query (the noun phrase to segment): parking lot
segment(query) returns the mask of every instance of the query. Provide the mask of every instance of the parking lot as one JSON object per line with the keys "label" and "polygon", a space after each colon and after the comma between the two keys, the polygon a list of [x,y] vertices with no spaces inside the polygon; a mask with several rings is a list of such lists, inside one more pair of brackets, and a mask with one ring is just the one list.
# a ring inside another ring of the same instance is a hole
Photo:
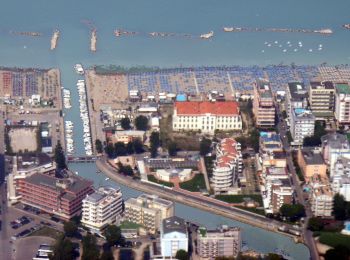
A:
{"label": "parking lot", "polygon": [[[48,227],[52,230],[56,230],[63,231],[63,226],[62,222],[57,222],[57,219],[53,219],[47,214],[43,214],[36,210],[24,206],[19,204],[14,207],[7,207],[6,210],[2,210],[1,214],[2,228],[2,235],[1,244],[2,248],[8,248],[12,253],[12,255],[16,254],[20,247],[22,250],[22,246],[18,247],[18,245],[22,245],[22,240],[32,238],[31,234],[35,232],[40,234],[42,229],[43,228]],[[5,252],[0,252],[0,259],[8,259],[8,254]],[[35,242],[35,246],[32,248],[29,250],[35,252],[39,244]],[[30,255],[30,258],[21,258],[17,257],[16,259],[31,259],[35,255]],[[44,240],[50,241],[54,239],[52,239],[46,236]],[[28,248],[28,245],[25,247]]]}

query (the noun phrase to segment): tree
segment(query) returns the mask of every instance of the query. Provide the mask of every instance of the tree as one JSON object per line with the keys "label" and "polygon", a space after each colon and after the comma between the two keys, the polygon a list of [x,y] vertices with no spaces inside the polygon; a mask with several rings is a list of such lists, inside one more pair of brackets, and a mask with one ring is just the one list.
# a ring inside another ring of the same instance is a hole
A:
{"label": "tree", "polygon": [[102,153],[103,151],[103,145],[101,141],[102,140],[96,139],[95,144],[96,150],[98,153]]}
{"label": "tree", "polygon": [[137,130],[141,130],[146,131],[148,128],[148,118],[146,116],[140,115],[135,118],[135,126]]}
{"label": "tree", "polygon": [[111,250],[104,250],[102,254],[101,255],[100,260],[114,260],[114,258],[113,254]]}
{"label": "tree", "polygon": [[347,247],[339,245],[332,249],[327,250],[326,254],[325,255],[325,260],[349,260],[350,252],[350,251]]}
{"label": "tree", "polygon": [[266,257],[262,258],[265,260],[282,260],[285,259],[281,256],[277,254],[273,253],[269,253]]}
{"label": "tree", "polygon": [[131,122],[130,119],[127,117],[123,118],[120,120],[121,127],[125,130],[127,130],[131,129],[131,124],[130,126]]}
{"label": "tree", "polygon": [[134,146],[132,141],[128,142],[126,146],[126,150],[127,154],[131,155],[129,154],[134,154],[135,151]]}
{"label": "tree", "polygon": [[189,260],[190,258],[188,252],[184,250],[180,249],[181,250],[178,250],[175,256],[176,259],[181,260]]}
{"label": "tree", "polygon": [[83,238],[82,242],[83,248],[83,253],[81,259],[84,260],[98,260],[99,258],[99,249],[97,248],[96,237],[90,234],[88,234],[84,237]]}
{"label": "tree", "polygon": [[280,211],[281,215],[287,218],[292,221],[295,221],[299,219],[304,216],[305,216],[305,210],[303,205],[299,204],[293,204],[295,205],[287,204],[283,204],[280,209]]}
{"label": "tree", "polygon": [[143,153],[144,151],[143,144],[141,140],[137,138],[133,140],[133,146],[135,153],[140,154],[138,153]]}
{"label": "tree", "polygon": [[114,148],[113,143],[108,143],[106,147],[105,146],[105,151],[108,157],[110,158],[114,158],[115,156]]}
{"label": "tree", "polygon": [[160,141],[159,132],[154,131],[151,133],[150,140],[150,146],[151,156],[152,158],[156,157],[158,149],[158,148],[160,145]]}
{"label": "tree", "polygon": [[63,149],[61,145],[60,141],[58,141],[56,147],[55,146],[54,156],[56,164],[56,168],[59,170],[65,169],[67,168],[65,156]]}
{"label": "tree", "polygon": [[74,248],[73,244],[67,237],[66,239],[64,235],[61,235],[56,241],[56,242],[53,248],[53,254],[49,256],[49,259],[52,260],[71,260],[75,259]]}
{"label": "tree", "polygon": [[128,165],[124,166],[120,161],[117,166],[118,166],[119,173],[121,173],[128,176],[132,176],[133,174],[134,173],[132,168],[130,168],[132,167]]}
{"label": "tree", "polygon": [[170,156],[176,156],[177,152],[177,144],[175,142],[171,141],[168,143],[168,152]]}
{"label": "tree", "polygon": [[119,227],[115,225],[108,225],[104,231],[104,235],[106,238],[107,243],[111,246],[118,245],[120,245],[123,241],[122,234],[121,236],[121,231],[120,227]]}
{"label": "tree", "polygon": [[305,137],[303,143],[304,146],[319,146],[321,143],[321,137],[327,133],[325,129],[325,124],[320,121],[316,121],[315,126],[314,135],[310,137]]}
{"label": "tree", "polygon": [[313,217],[309,219],[308,224],[308,229],[312,231],[320,231],[322,230],[324,226],[322,220],[322,219],[315,217]]}
{"label": "tree", "polygon": [[78,231],[78,227],[76,223],[72,221],[69,221],[64,223],[64,230],[65,234],[69,237],[72,237],[76,235]]}
{"label": "tree", "polygon": [[211,144],[212,144],[211,140],[203,137],[200,143],[200,154],[201,156],[205,156],[207,154],[211,151]]}
{"label": "tree", "polygon": [[124,143],[122,142],[117,142],[116,144],[115,142],[114,148],[114,152],[115,156],[123,156],[127,155],[127,150]]}
{"label": "tree", "polygon": [[347,206],[345,200],[343,196],[337,193],[338,194],[335,194],[333,201],[333,213],[336,220],[345,220],[347,216],[347,214],[346,210]]}

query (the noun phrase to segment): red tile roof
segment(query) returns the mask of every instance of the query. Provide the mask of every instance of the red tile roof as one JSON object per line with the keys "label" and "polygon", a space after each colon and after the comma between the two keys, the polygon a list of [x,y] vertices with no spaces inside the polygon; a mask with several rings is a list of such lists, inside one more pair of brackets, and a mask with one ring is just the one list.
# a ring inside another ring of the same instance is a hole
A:
{"label": "red tile roof", "polygon": [[217,165],[220,167],[228,167],[240,154],[240,152],[237,147],[238,143],[235,139],[231,138],[224,138],[220,143],[220,149],[222,153],[222,155],[217,155]]}
{"label": "red tile roof", "polygon": [[233,101],[217,102],[203,101],[197,102],[199,101],[188,101],[184,102],[175,102],[175,108],[177,112],[178,115],[197,115],[204,114],[208,113],[218,115],[232,115],[239,114],[239,106],[237,102]]}

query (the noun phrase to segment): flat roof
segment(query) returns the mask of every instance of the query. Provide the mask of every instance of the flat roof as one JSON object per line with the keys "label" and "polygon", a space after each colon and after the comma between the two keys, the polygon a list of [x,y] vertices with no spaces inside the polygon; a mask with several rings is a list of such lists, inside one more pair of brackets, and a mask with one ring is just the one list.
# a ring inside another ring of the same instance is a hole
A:
{"label": "flat roof", "polygon": [[330,81],[321,81],[323,82],[317,81],[313,81],[315,82],[310,82],[310,85],[311,89],[327,89],[332,90],[330,89],[335,89],[334,84]]}
{"label": "flat roof", "polygon": [[288,85],[289,91],[293,101],[302,101],[307,98],[308,94],[307,90],[304,84],[300,82],[289,82]]}
{"label": "flat roof", "polygon": [[185,222],[184,219],[175,216],[164,219],[162,222],[162,227],[164,234],[167,233],[176,232],[187,233],[187,227]]}
{"label": "flat roof", "polygon": [[306,163],[306,164],[311,165],[315,165],[324,164],[324,162],[323,158],[321,154],[322,153],[311,148],[304,148],[301,150],[302,154],[302,155]]}

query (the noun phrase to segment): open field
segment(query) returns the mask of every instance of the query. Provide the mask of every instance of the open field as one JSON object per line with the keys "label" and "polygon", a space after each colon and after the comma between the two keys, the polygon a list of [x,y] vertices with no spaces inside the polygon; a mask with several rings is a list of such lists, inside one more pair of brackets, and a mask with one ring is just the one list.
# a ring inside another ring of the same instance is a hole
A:
{"label": "open field", "polygon": [[38,150],[37,149],[37,142],[38,128],[36,127],[23,127],[19,128],[11,128],[8,134],[9,134],[10,140],[10,144],[13,152],[17,152],[16,153],[20,151],[24,152],[26,150],[30,152]]}
{"label": "open field", "polygon": [[174,187],[174,184],[173,183],[160,180],[159,180],[154,176],[151,174],[149,174],[148,176],[147,174],[148,180],[149,181],[162,185],[170,187]]}
{"label": "open field", "polygon": [[204,178],[203,174],[196,174],[191,180],[184,182],[180,183],[180,188],[190,191],[194,192],[198,192],[202,190],[206,190],[206,187]]}
{"label": "open field", "polygon": [[329,246],[334,247],[338,245],[341,245],[346,246],[350,251],[350,240],[349,236],[338,233],[330,232],[321,232],[321,234],[319,238],[319,242],[323,244],[325,244]]}
{"label": "open field", "polygon": [[63,233],[61,232],[60,232],[55,229],[48,227],[45,226],[40,229],[32,233],[30,236],[42,236],[49,237],[55,239],[56,239]]}

